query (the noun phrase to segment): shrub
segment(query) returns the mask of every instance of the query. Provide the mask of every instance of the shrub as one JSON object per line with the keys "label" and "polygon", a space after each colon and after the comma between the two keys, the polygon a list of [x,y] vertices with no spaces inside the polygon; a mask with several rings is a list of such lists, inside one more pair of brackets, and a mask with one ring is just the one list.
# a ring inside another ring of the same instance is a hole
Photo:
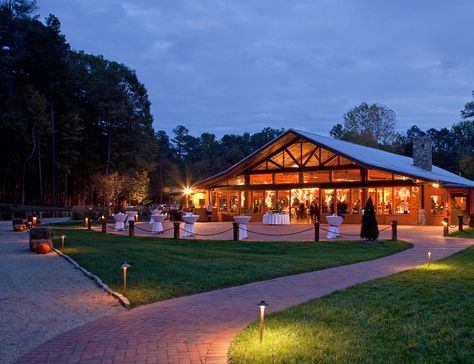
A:
{"label": "shrub", "polygon": [[365,238],[366,240],[370,240],[372,241],[377,239],[379,235],[379,231],[372,200],[370,197],[367,201],[362,219],[361,234],[360,233],[361,238]]}

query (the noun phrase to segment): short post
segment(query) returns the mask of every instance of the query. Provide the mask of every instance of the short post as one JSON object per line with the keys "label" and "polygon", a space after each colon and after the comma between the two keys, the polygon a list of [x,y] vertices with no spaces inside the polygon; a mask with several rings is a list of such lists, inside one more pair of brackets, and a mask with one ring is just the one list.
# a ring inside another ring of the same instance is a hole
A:
{"label": "short post", "polygon": [[391,240],[394,241],[398,240],[397,230],[398,222],[397,220],[393,220],[391,223],[392,231],[392,236]]}
{"label": "short post", "polygon": [[121,267],[123,272],[123,287],[124,291],[126,291],[127,283],[127,268],[130,268],[131,266],[125,260]]}
{"label": "short post", "polygon": [[231,223],[233,224],[233,241],[238,241],[239,239],[239,224],[240,223],[236,222]]}
{"label": "short post", "polygon": [[129,236],[133,236],[135,235],[134,232],[134,225],[135,221],[134,220],[130,220],[129,223]]}
{"label": "short post", "polygon": [[64,249],[65,236],[63,233],[61,236],[61,250],[65,250]]}
{"label": "short post", "polygon": [[87,229],[90,230],[91,230],[91,218],[87,218]]}
{"label": "short post", "polygon": [[444,237],[449,236],[449,222],[448,218],[443,218],[443,235]]}
{"label": "short post", "polygon": [[463,215],[459,215],[458,218],[458,231],[463,231]]}
{"label": "short post", "polygon": [[314,224],[314,240],[315,242],[319,242],[320,240],[320,223],[319,221],[315,221]]}
{"label": "short post", "polygon": [[102,233],[106,233],[107,231],[107,223],[105,218],[104,217],[101,221]]}
{"label": "short post", "polygon": [[260,341],[261,343],[263,339],[264,327],[264,319],[265,309],[268,305],[263,299],[258,305],[260,308],[260,316],[259,329],[260,337]]}
{"label": "short post", "polygon": [[179,240],[180,238],[180,230],[179,232],[180,226],[180,222],[178,221],[174,221],[173,224],[174,229],[173,230],[174,234],[174,238],[175,240]]}

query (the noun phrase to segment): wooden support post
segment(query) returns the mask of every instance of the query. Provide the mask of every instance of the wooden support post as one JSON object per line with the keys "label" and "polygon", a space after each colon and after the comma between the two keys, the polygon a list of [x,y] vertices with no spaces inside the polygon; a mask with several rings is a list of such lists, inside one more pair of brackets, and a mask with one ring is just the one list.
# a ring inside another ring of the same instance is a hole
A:
{"label": "wooden support post", "polygon": [[315,221],[314,224],[314,240],[315,242],[319,242],[320,240],[320,223],[319,221]]}
{"label": "wooden support post", "polygon": [[105,218],[103,219],[101,219],[102,233],[106,233],[107,231],[107,223]]}
{"label": "wooden support post", "polygon": [[135,221],[134,220],[130,220],[129,223],[129,236],[133,236],[135,235],[134,232],[134,225]]}
{"label": "wooden support post", "polygon": [[397,220],[393,220],[391,223],[392,231],[392,236],[391,240],[394,241],[398,240],[398,236],[397,231],[398,222]]}
{"label": "wooden support post", "polygon": [[233,239],[234,241],[238,241],[239,239],[239,223],[237,222],[233,222]]}
{"label": "wooden support post", "polygon": [[458,231],[462,231],[463,229],[463,215],[459,215],[458,218]]}
{"label": "wooden support post", "polygon": [[178,221],[174,221],[173,224],[174,229],[173,230],[174,234],[174,238],[175,240],[179,240],[180,238],[180,230],[179,232],[180,226],[180,222]]}
{"label": "wooden support post", "polygon": [[449,220],[448,218],[444,218],[443,221],[443,236],[445,236],[445,237],[449,235]]}

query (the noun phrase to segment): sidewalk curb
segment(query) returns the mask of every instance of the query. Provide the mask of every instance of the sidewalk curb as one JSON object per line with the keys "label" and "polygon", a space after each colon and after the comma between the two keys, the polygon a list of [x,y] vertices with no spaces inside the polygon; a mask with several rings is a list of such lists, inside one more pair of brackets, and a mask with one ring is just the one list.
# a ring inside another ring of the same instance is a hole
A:
{"label": "sidewalk curb", "polygon": [[126,309],[130,309],[130,303],[128,299],[124,296],[118,292],[114,291],[107,285],[97,276],[93,274],[81,266],[73,259],[59,250],[55,248],[52,249],[60,256],[65,259],[70,263],[77,269],[81,271],[85,276],[94,281],[97,285],[119,301],[121,305],[125,307]]}

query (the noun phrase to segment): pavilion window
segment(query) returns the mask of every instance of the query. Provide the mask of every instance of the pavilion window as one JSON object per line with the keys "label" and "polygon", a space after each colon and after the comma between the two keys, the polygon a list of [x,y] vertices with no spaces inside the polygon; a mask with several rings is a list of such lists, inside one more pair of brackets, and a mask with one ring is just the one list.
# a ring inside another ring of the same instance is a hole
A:
{"label": "pavilion window", "polygon": [[396,214],[409,214],[411,210],[411,191],[410,187],[394,187],[393,201],[394,211]]}
{"label": "pavilion window", "polygon": [[303,182],[306,183],[320,183],[329,182],[330,180],[330,172],[328,171],[315,171],[311,172],[304,172],[303,175]]}
{"label": "pavilion window", "polygon": [[342,182],[359,181],[361,180],[361,176],[360,169],[345,169],[343,170],[336,170],[332,171],[333,175],[332,180],[334,182]]}
{"label": "pavilion window", "polygon": [[383,191],[383,214],[393,214],[393,203],[392,199],[393,195],[392,188],[384,188]]}
{"label": "pavilion window", "polygon": [[295,183],[299,183],[299,173],[297,172],[294,172],[290,173],[275,173],[275,183],[278,184]]}
{"label": "pavilion window", "polygon": [[268,211],[276,209],[276,201],[277,203],[276,191],[265,191],[265,203],[266,211]]}
{"label": "pavilion window", "polygon": [[350,199],[350,189],[337,189],[336,191],[337,207],[337,214],[347,214],[349,211],[348,203]]}
{"label": "pavilion window", "polygon": [[278,205],[277,207],[283,211],[289,212],[290,200],[290,191],[284,190],[280,190],[282,191],[277,191],[277,195]]}
{"label": "pavilion window", "polygon": [[243,175],[241,175],[229,180],[228,181],[228,185],[244,185],[245,183],[245,176]]}
{"label": "pavilion window", "polygon": [[369,169],[368,172],[368,180],[392,180],[392,174],[390,173],[385,172],[376,170]]}
{"label": "pavilion window", "polygon": [[217,207],[217,192],[211,192],[211,204],[213,207]]}
{"label": "pavilion window", "polygon": [[250,175],[250,183],[251,185],[264,184],[272,184],[273,182],[273,177],[271,173],[267,173],[269,174],[256,174]]}
{"label": "pavilion window", "polygon": [[224,192],[218,192],[218,208],[220,212],[227,212],[228,203],[227,198],[227,191],[222,191]]}
{"label": "pavilion window", "polygon": [[357,188],[355,189],[351,189],[351,213],[356,214],[360,214],[362,209],[364,208],[362,201],[363,200],[362,193],[362,189]]}
{"label": "pavilion window", "polygon": [[430,212],[431,216],[443,216],[445,212],[446,200],[445,202],[441,195],[437,194],[438,195],[431,195],[430,199],[431,203]]}
{"label": "pavilion window", "polygon": [[229,212],[232,213],[238,213],[239,211],[239,192],[237,191],[230,191],[229,194]]}
{"label": "pavilion window", "polygon": [[325,189],[321,191],[322,199],[322,213],[330,214],[334,213],[335,203],[334,189]]}
{"label": "pavilion window", "polygon": [[255,213],[263,213],[263,195],[264,195],[263,191],[253,191],[251,192],[252,196],[252,212]]}

